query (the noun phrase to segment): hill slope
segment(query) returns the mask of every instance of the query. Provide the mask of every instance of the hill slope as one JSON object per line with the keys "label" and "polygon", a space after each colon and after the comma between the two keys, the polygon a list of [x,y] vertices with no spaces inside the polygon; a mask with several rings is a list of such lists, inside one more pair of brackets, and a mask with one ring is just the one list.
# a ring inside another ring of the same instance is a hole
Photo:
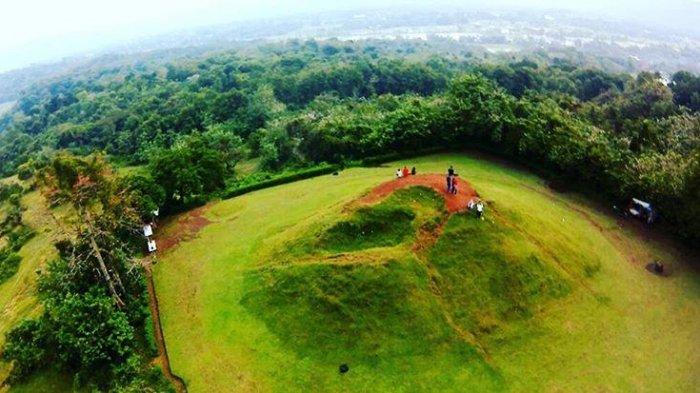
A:
{"label": "hill slope", "polygon": [[[185,378],[191,392],[243,390],[304,391],[310,387],[328,391],[405,390],[689,390],[699,382],[693,371],[700,363],[694,334],[700,330],[700,278],[675,251],[642,239],[573,196],[552,193],[534,176],[485,160],[463,155],[441,155],[412,160],[420,172],[441,172],[452,163],[489,204],[485,222],[463,213],[449,215],[436,193],[419,187],[400,191],[373,205],[353,202],[366,191],[391,178],[393,167],[357,169],[265,190],[214,204],[163,226],[160,237],[179,240],[161,254],[155,277],[164,331],[174,372]],[[662,278],[646,272],[644,265],[658,257],[672,268],[672,276]],[[337,371],[344,362],[351,368],[345,375]]]}

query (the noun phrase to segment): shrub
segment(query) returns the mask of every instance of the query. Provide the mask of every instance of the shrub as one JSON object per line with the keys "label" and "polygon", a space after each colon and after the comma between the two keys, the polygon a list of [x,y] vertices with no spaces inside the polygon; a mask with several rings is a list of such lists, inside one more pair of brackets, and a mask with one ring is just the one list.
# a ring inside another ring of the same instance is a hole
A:
{"label": "shrub", "polygon": [[151,357],[155,357],[159,355],[159,352],[156,338],[156,334],[152,317],[150,310],[144,321],[144,334],[149,354]]}
{"label": "shrub", "polygon": [[18,271],[19,265],[21,261],[21,257],[17,254],[5,248],[5,249],[0,250],[0,284],[4,283],[7,280],[11,277]]}
{"label": "shrub", "polygon": [[251,184],[246,184],[244,180],[243,185],[236,184],[224,192],[222,196],[224,198],[230,198],[248,193],[254,191],[279,185],[290,183],[301,180],[319,176],[336,172],[340,167],[336,165],[325,165],[304,169],[289,173],[278,175],[280,176],[267,178]]}
{"label": "shrub", "polygon": [[6,337],[6,343],[3,350],[2,359],[13,364],[12,372],[10,381],[20,380],[26,377],[34,371],[40,368],[46,363],[48,352],[51,348],[49,334],[45,327],[43,318],[38,320],[26,320],[22,322],[9,332]]}

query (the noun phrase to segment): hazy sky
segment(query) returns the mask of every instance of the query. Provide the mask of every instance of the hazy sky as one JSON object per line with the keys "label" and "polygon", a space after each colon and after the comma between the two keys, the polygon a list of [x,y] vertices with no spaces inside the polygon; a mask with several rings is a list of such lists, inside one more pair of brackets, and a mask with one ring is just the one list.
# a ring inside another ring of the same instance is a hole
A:
{"label": "hazy sky", "polygon": [[[437,1],[399,0],[311,0],[301,1],[279,0],[19,0],[0,0],[0,71],[23,66],[29,63],[45,61],[72,54],[92,51],[106,45],[114,44],[142,36],[166,32],[171,30],[251,19],[292,14],[345,9],[382,8],[429,5],[433,6]],[[487,2],[472,0],[437,0],[442,5],[455,5],[469,7],[485,3],[491,6],[514,6],[532,8],[553,8],[589,11],[611,16],[635,18],[639,20],[662,22],[670,26],[700,29],[700,0],[667,0],[663,1],[633,0],[587,0],[565,1],[543,0],[491,0]]]}

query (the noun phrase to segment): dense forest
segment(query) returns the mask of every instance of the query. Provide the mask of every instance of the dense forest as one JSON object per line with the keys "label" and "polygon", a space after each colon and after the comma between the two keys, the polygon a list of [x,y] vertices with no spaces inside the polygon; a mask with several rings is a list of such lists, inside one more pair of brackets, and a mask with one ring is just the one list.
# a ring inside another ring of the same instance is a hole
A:
{"label": "dense forest", "polygon": [[[88,381],[92,372],[137,389],[138,350],[129,344],[145,321],[143,283],[127,266],[134,249],[129,243],[129,228],[158,206],[167,214],[281,172],[294,173],[327,164],[347,165],[371,158],[414,153],[429,149],[482,150],[528,166],[549,179],[617,204],[636,196],[650,201],[659,209],[664,226],[688,244],[698,244],[700,233],[700,76],[680,71],[667,82],[657,73],[613,74],[565,61],[518,58],[508,62],[492,62],[464,57],[434,55],[417,44],[398,47],[388,45],[314,40],[261,46],[253,51],[220,53],[166,62],[139,61],[109,68],[98,68],[33,86],[0,121],[0,171],[5,177],[16,173],[20,179],[35,178],[56,203],[70,203],[79,214],[79,237],[59,244],[62,262],[53,263],[39,286],[46,310],[40,320],[24,323],[9,335],[5,358],[16,361],[17,379],[55,358]],[[90,346],[102,348],[89,359],[84,341],[71,335],[81,329],[80,316],[101,309],[108,332]],[[124,178],[113,175],[108,166],[140,165],[145,169]],[[259,159],[257,173],[238,175],[237,162]],[[109,264],[107,271],[96,272],[88,266]],[[119,250],[103,255],[93,249],[96,241],[100,249]],[[78,260],[83,268],[71,270],[67,261]],[[104,217],[96,217],[96,204]]]}
{"label": "dense forest", "polygon": [[[637,196],[651,200],[684,239],[697,239],[698,231],[694,199],[698,196],[697,160],[700,129],[700,77],[687,72],[677,72],[669,83],[656,74],[612,74],[555,59],[547,63],[520,58],[508,63],[433,55],[421,44],[386,45],[311,41],[260,46],[254,50],[227,52],[163,63],[142,61],[109,68],[97,68],[35,86],[1,119],[0,170],[5,176],[18,172],[23,177],[45,164],[54,151],[65,149],[79,155],[101,150],[119,165],[147,165],[169,200],[175,196],[181,202],[211,193],[235,181],[235,163],[242,158],[260,157],[263,170],[304,167],[324,162],[333,163],[430,147],[453,149],[479,147],[522,162],[558,177],[589,187],[615,201]],[[178,176],[176,181],[188,184],[172,184],[174,171],[192,172],[192,176]],[[197,170],[196,161],[205,161],[217,167]]]}

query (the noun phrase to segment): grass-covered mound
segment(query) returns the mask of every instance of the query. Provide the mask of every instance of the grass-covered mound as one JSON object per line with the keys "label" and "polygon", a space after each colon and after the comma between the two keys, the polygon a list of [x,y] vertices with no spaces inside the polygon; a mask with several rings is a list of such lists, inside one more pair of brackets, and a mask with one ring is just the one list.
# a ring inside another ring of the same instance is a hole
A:
{"label": "grass-covered mound", "polygon": [[[429,156],[414,161],[420,173],[438,173],[453,164],[488,203],[484,222],[467,215],[446,216],[428,203],[397,203],[398,192],[368,209],[384,205],[409,209],[415,214],[409,235],[390,246],[372,246],[370,242],[358,242],[352,250],[338,252],[319,246],[324,234],[340,222],[352,220],[360,208],[354,201],[392,176],[392,168],[359,168],[256,192],[210,205],[205,213],[211,224],[159,257],[155,278],[166,342],[174,372],[184,378],[190,392],[219,391],[346,391],[692,391],[697,384],[695,332],[700,328],[700,278],[671,247],[640,238],[574,195],[552,193],[535,176],[485,160],[458,154]],[[661,258],[674,270],[670,277],[658,277],[644,270],[646,260]],[[339,364],[348,364],[349,372],[340,374]]]}
{"label": "grass-covered mound", "polygon": [[[245,278],[243,305],[249,312],[262,320],[281,342],[301,358],[312,358],[321,363],[338,364],[348,362],[370,366],[418,356],[452,356],[464,362],[476,362],[499,381],[498,372],[487,363],[488,348],[478,342],[478,337],[509,321],[532,317],[534,310],[549,300],[567,295],[571,289],[569,284],[540,251],[523,236],[494,220],[482,221],[467,213],[450,216],[444,228],[440,227],[447,218],[442,197],[430,189],[415,187],[397,191],[385,200],[373,206],[361,207],[323,232],[317,243],[333,251],[347,251],[343,259],[300,256],[298,262],[290,261],[285,266],[272,266],[251,272]],[[395,250],[387,249],[384,259],[368,259],[363,250],[381,246],[400,246],[405,254],[397,260]],[[421,247],[414,246],[428,239],[417,236],[420,231],[433,231],[438,241]]]}
{"label": "grass-covered mound", "polygon": [[320,264],[274,269],[250,276],[248,283],[250,290],[244,300],[245,307],[265,321],[269,328],[302,357],[312,356],[323,360],[356,363],[360,361],[373,363],[384,357],[408,356],[431,353],[436,347],[458,344],[452,330],[444,323],[437,301],[429,291],[429,277],[418,262],[408,259],[403,261],[391,260],[382,265],[368,264],[338,265]]}
{"label": "grass-covered mound", "polygon": [[337,222],[320,234],[315,246],[318,248],[337,252],[364,249],[374,247],[394,246],[412,237],[418,226],[435,224],[444,212],[444,199],[430,188],[419,186],[399,190],[377,205],[359,208],[351,214],[349,218]]}
{"label": "grass-covered mound", "polygon": [[[569,284],[546,257],[519,233],[498,223],[498,220],[477,220],[473,215],[458,214],[451,217],[437,243],[428,253],[429,264],[436,269],[436,282],[443,300],[452,311],[455,321],[465,329],[477,334],[491,331],[507,321],[532,315],[534,308],[539,307],[549,299],[564,296],[571,291]],[[499,214],[491,210],[492,217]]]}
{"label": "grass-covered mound", "polygon": [[364,248],[395,245],[400,243],[413,232],[411,224],[416,215],[408,208],[383,205],[381,206],[360,209],[349,219],[337,223],[327,230],[320,238],[319,244],[322,248],[334,251],[346,251]]}

